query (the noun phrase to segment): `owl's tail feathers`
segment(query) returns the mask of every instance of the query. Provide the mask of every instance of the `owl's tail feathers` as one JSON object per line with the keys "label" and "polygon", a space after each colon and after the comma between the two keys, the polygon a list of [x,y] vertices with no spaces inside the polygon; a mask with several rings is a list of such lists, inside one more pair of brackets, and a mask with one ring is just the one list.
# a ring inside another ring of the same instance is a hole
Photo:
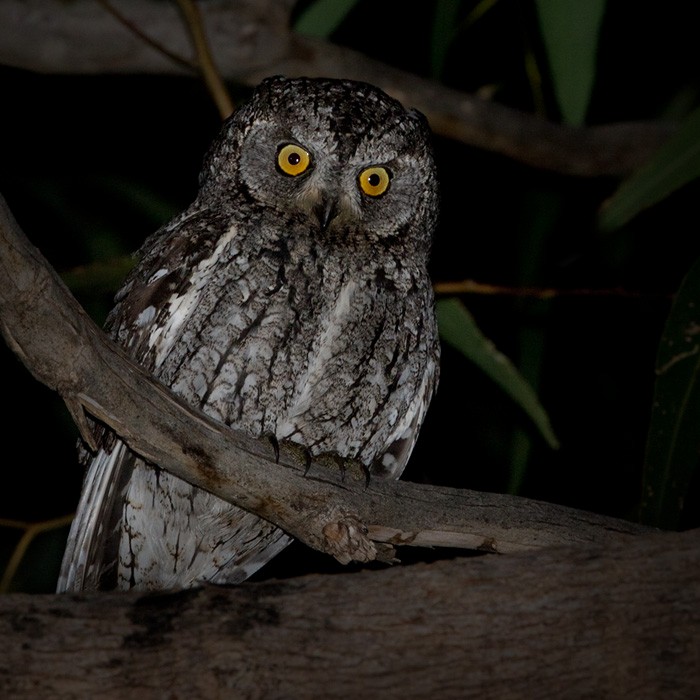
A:
{"label": "owl's tail feathers", "polygon": [[122,442],[117,442],[110,452],[100,449],[90,464],[86,474],[81,497],[76,514],[71,526],[58,580],[57,589],[58,593],[97,589],[105,555],[105,547],[112,525],[110,517],[114,500],[114,490],[120,481],[117,472],[123,464],[128,450]]}

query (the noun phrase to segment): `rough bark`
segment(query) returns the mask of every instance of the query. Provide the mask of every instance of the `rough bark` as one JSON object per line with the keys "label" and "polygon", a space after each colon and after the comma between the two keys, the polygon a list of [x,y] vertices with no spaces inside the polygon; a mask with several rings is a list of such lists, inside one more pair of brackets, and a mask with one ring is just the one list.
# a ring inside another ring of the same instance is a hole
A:
{"label": "rough bark", "polygon": [[227,698],[493,698],[697,698],[700,691],[700,533],[654,535],[610,544],[551,549],[506,557],[479,557],[337,576],[316,576],[246,585],[233,589],[206,588],[182,593],[147,595],[118,594],[49,596],[10,595],[0,598],[0,635],[5,649],[0,656],[0,696],[8,698]]}
{"label": "rough bark", "polygon": [[[337,77],[368,81],[426,114],[435,133],[501,154],[532,166],[578,176],[602,176],[626,174],[641,165],[675,129],[674,125],[655,122],[621,123],[584,128],[570,128],[452,89],[378,62],[350,49],[295,34],[290,28],[290,15],[294,2],[287,0],[212,0],[199,4],[214,59],[224,77],[239,84],[252,85],[273,74]],[[120,22],[95,0],[3,0],[0,4],[0,63],[39,72],[81,74],[134,73],[172,74],[195,73],[186,61],[176,61],[154,48]],[[186,59],[193,55],[186,29],[175,4],[151,0],[120,0],[114,5],[131,24],[172,52]]]}

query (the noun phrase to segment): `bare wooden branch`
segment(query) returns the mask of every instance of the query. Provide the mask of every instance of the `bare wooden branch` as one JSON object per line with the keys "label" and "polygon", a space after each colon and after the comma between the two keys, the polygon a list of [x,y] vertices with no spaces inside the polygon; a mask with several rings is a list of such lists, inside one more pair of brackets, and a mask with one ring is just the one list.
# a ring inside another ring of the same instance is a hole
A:
{"label": "bare wooden branch", "polygon": [[53,596],[10,595],[0,597],[0,696],[16,700],[42,698],[252,698],[467,698],[510,700],[524,698],[689,699],[700,697],[700,531],[679,534],[653,535],[615,543],[551,549],[506,557],[479,557],[341,576],[315,576],[253,584],[227,589],[211,587],[172,594],[137,595],[120,593]]}
{"label": "bare wooden branch", "polygon": [[94,325],[38,251],[21,232],[4,201],[0,197],[0,274],[6,282],[0,286],[0,327],[9,345],[37,379],[62,394],[80,424],[82,410],[111,427],[134,451],[180,477],[265,518],[315,548],[333,555],[341,562],[391,557],[377,543],[464,547],[504,553],[564,543],[606,541],[619,533],[636,534],[648,531],[635,524],[525,499],[373,479],[366,485],[363,471],[351,462],[341,471],[333,460],[317,460],[309,466],[297,447],[282,445],[277,465],[273,447],[223,426],[190,407],[138,367]]}
{"label": "bare wooden branch", "polygon": [[[373,60],[349,49],[295,34],[290,29],[291,0],[209,0],[200,7],[213,55],[225,79],[250,86],[273,74],[343,77],[374,83],[410,106],[415,106],[427,115],[435,132],[476,147],[499,153],[532,166],[578,176],[620,175],[628,173],[641,165],[676,128],[671,124],[655,122],[623,123],[584,128],[569,128],[443,86]],[[157,50],[153,44],[164,46],[174,55],[189,56],[188,38],[175,4],[150,0],[119,0],[119,13],[150,37],[151,44],[143,41],[92,0],[3,0],[0,5],[0,63],[39,72],[89,74],[127,73],[192,74],[188,67]]]}

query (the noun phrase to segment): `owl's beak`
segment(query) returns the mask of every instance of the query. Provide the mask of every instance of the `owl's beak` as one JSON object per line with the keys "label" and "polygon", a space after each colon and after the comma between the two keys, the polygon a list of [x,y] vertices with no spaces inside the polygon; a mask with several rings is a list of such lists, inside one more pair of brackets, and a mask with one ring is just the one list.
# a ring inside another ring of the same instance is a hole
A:
{"label": "owl's beak", "polygon": [[338,215],[338,208],[336,199],[327,197],[322,195],[319,201],[314,208],[314,212],[318,219],[322,233],[325,232],[333,219]]}

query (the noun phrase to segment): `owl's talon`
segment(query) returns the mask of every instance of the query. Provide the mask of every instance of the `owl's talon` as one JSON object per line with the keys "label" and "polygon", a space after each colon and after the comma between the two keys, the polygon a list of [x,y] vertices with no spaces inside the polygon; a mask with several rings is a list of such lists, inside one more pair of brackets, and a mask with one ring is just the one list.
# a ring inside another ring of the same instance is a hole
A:
{"label": "owl's talon", "polygon": [[344,482],[346,477],[347,469],[345,460],[339,457],[336,457],[336,460],[341,477],[341,481]]}
{"label": "owl's talon", "polygon": [[312,456],[309,450],[304,450],[304,458],[305,462],[304,475],[306,477],[311,469],[312,463]]}
{"label": "owl's talon", "polygon": [[363,463],[361,466],[365,479],[365,488],[369,487],[371,475],[371,470],[369,466]]}
{"label": "owl's talon", "polygon": [[277,438],[274,434],[268,434],[267,437],[274,452],[275,458],[275,463],[279,464],[280,458],[280,447],[279,442]]}

